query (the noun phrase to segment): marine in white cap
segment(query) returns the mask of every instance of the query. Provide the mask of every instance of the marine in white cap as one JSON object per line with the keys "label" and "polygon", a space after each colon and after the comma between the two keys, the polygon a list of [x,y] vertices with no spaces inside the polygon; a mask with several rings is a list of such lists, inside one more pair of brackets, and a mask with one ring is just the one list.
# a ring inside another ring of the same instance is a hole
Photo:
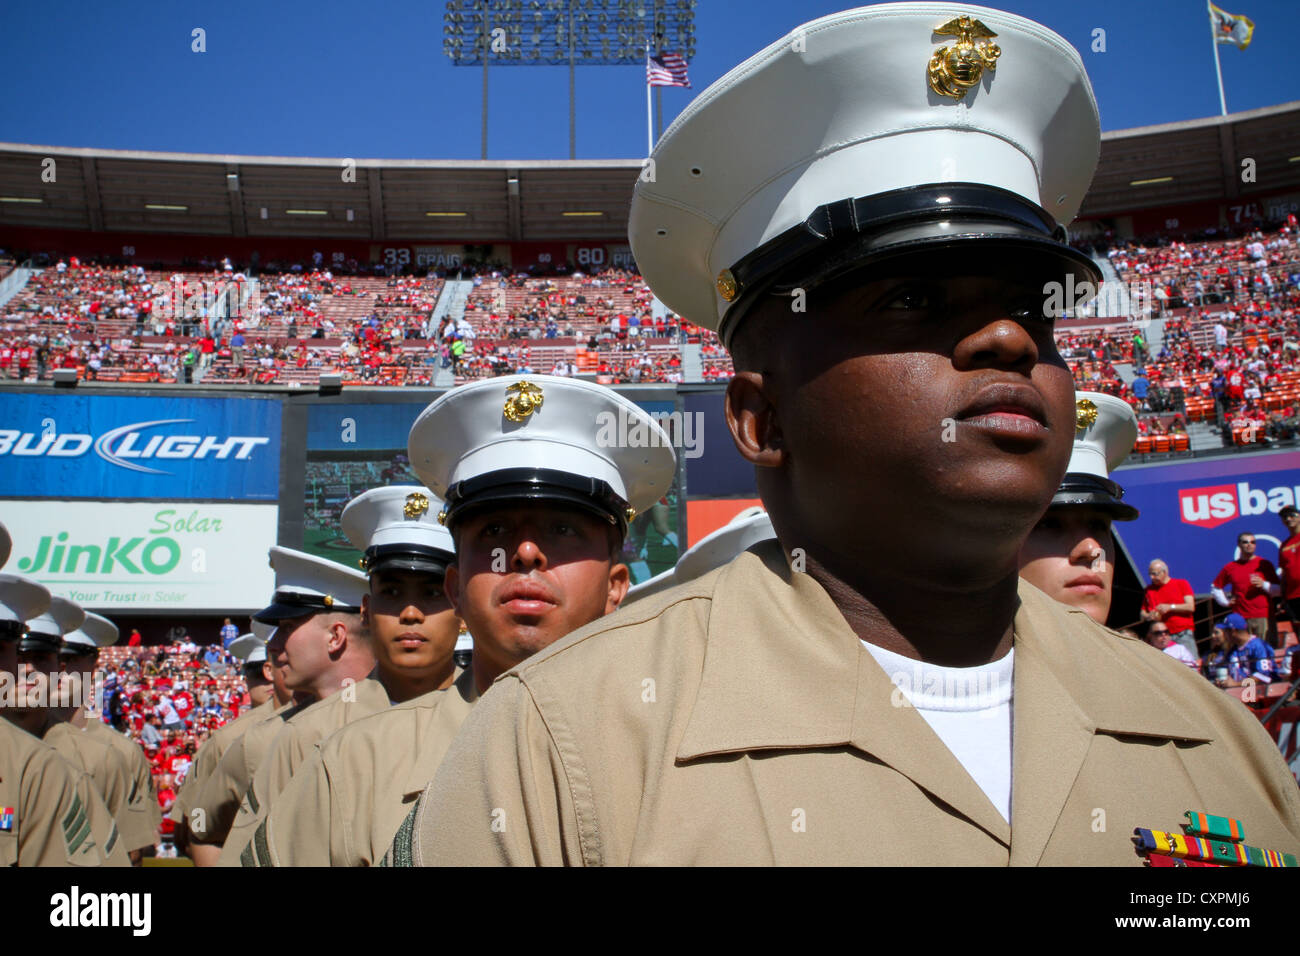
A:
{"label": "marine in white cap", "polygon": [[[74,717],[94,690],[93,672],[70,679],[61,671],[61,655],[68,637],[74,635],[86,620],[86,611],[73,601],[51,595],[48,611],[27,622],[27,630],[18,646],[19,662],[27,666],[31,706],[17,714],[19,724],[87,774],[116,823],[122,842],[132,862],[138,862],[144,846],[153,846],[138,818],[129,815],[137,811],[147,817],[148,809],[130,810],[134,787],[133,772],[126,756],[106,740],[85,731],[84,723],[74,723]],[[79,638],[94,640],[88,633]]]}
{"label": "marine in white cap", "polygon": [[0,866],[126,866],[130,864],[115,821],[86,774],[32,734],[21,728],[17,706],[28,685],[20,676],[17,648],[25,629],[25,621],[39,618],[49,608],[50,594],[41,584],[18,575],[0,573],[0,715],[8,719],[0,720]]}
{"label": "marine in white cap", "polygon": [[268,649],[274,659],[287,662],[286,679],[291,690],[311,692],[313,699],[251,729],[240,741],[246,760],[265,745],[264,755],[251,765],[252,775],[218,861],[222,866],[239,866],[241,854],[270,805],[317,741],[355,718],[390,705],[384,686],[374,679],[375,653],[361,621],[361,606],[368,587],[366,575],[329,560],[273,546],[270,561],[276,572],[276,591],[270,606],[253,615],[254,619],[278,624]]}
{"label": "marine in white cap", "polygon": [[[261,814],[264,790],[257,789],[257,773],[265,774],[280,737],[291,719],[311,719],[304,732],[340,726],[355,707],[367,712],[389,703],[379,683],[367,678],[374,666],[374,655],[360,622],[361,601],[369,584],[366,577],[358,571],[329,560],[276,545],[269,549],[270,563],[276,574],[276,587],[270,605],[253,615],[254,620],[277,625],[267,649],[272,662],[284,670],[286,687],[299,699],[296,705],[253,727],[231,744],[194,803],[206,828],[203,833],[191,822],[193,859],[197,865],[215,865],[219,859],[230,865],[238,865],[238,852],[247,842]],[[225,857],[212,847],[239,844]],[[298,738],[291,733],[286,739],[290,744]],[[309,748],[318,736],[304,743]]]}
{"label": "marine in white cap", "polygon": [[[274,625],[253,620],[252,633],[243,635],[231,643],[229,651],[243,662],[243,674],[253,707],[212,733],[195,754],[193,762],[177,794],[168,817],[176,823],[173,839],[180,852],[192,857],[194,853],[190,839],[190,825],[196,818],[192,811],[205,785],[228,749],[254,725],[262,722],[293,705],[293,694],[284,682],[284,668],[276,666],[268,657],[267,644],[276,629]],[[235,794],[231,801],[236,808],[241,794]]]}
{"label": "marine in white cap", "polygon": [[377,864],[410,807],[406,796],[412,771],[419,777],[416,795],[432,774],[428,739],[459,724],[475,695],[472,673],[459,671],[453,657],[462,625],[444,591],[444,574],[456,557],[452,535],[438,519],[443,503],[427,487],[399,485],[368,490],[345,506],[340,522],[346,538],[363,554],[362,565],[370,577],[370,589],[363,601],[362,615],[377,656],[377,676],[396,706],[353,721],[327,738],[299,765],[240,857],[246,865],[310,865],[361,866]]}
{"label": "marine in white cap", "polygon": [[1300,843],[1300,794],[1276,747],[1249,713],[1182,666],[1061,606],[1018,578],[1018,551],[1065,475],[1075,436],[1074,382],[1053,341],[1052,291],[1097,280],[1097,265],[1065,242],[1100,153],[1098,112],[1079,54],[1057,34],[1022,17],[960,3],[898,3],[848,10],[803,25],[737,67],[698,96],[665,133],[634,193],[628,238],[643,276],[667,307],[720,333],[737,366],[724,406],[737,451],[756,468],[758,490],[778,536],[710,574],[636,603],[512,669],[472,711],[424,797],[418,843],[430,864],[1139,864],[1132,829],[1211,805],[1256,828],[1262,845],[1293,851]]}
{"label": "marine in white cap", "polygon": [[80,706],[72,712],[68,720],[69,726],[88,734],[94,740],[115,750],[125,763],[130,779],[130,788],[118,818],[122,839],[133,863],[137,862],[157,845],[162,817],[150,764],[141,746],[131,738],[115,731],[106,724],[99,709],[103,705],[92,695],[84,694],[88,682],[94,682],[100,648],[113,645],[119,637],[118,627],[106,618],[88,611],[80,628],[64,635],[59,655],[62,677],[76,697],[92,704],[91,710]]}
{"label": "marine in white cap", "polygon": [[1069,466],[1049,507],[1020,549],[1020,576],[1057,601],[1082,611],[1103,626],[1110,610],[1115,569],[1116,544],[1111,529],[1112,520],[1131,521],[1138,517],[1138,509],[1123,500],[1124,489],[1109,476],[1130,453],[1138,434],[1136,414],[1126,401],[1104,393],[1076,392],[1076,436]]}
{"label": "marine in white cap", "polygon": [[[668,435],[639,406],[602,386],[561,377],[529,375],[495,378],[460,387],[444,395],[421,414],[411,430],[408,449],[414,471],[446,501],[445,520],[457,543],[457,562],[447,572],[447,592],[474,637],[471,686],[465,686],[465,703],[472,703],[503,674],[582,626],[617,610],[627,593],[630,571],[620,560],[630,521],[660,500],[671,484],[677,460]],[[426,755],[405,777],[403,798],[409,803],[424,789],[459,727],[448,722],[421,745]],[[407,866],[421,858],[418,800],[399,827],[384,862]]]}

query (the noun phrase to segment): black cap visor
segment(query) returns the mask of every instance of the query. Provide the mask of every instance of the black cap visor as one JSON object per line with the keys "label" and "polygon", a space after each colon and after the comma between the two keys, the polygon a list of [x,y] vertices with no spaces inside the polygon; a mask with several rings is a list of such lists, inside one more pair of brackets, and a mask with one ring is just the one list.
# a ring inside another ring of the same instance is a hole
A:
{"label": "black cap visor", "polygon": [[455,561],[454,554],[435,549],[417,548],[403,544],[393,544],[368,549],[363,557],[362,568],[369,576],[388,571],[406,571],[427,574],[440,580],[445,576],[447,566]]}
{"label": "black cap visor", "polygon": [[1051,507],[1066,506],[1088,506],[1109,514],[1114,520],[1130,521],[1140,517],[1137,508],[1122,501],[1123,489],[1116,482],[1085,473],[1068,473],[1052,500]]}
{"label": "black cap visor", "polygon": [[276,591],[272,603],[260,611],[252,615],[252,619],[262,623],[277,624],[281,621],[295,619],[317,614],[330,613],[360,613],[360,606],[350,606],[336,600],[327,604],[325,596],[305,595],[293,592]]}
{"label": "black cap visor", "polygon": [[1023,273],[1032,269],[1063,282],[1072,276],[1076,289],[1090,292],[1062,305],[1070,309],[1096,294],[1102,276],[1092,259],[1065,243],[1065,233],[1042,208],[1009,191],[978,184],[938,184],[911,188],[859,199],[848,199],[820,207],[803,223],[779,235],[740,260],[731,270],[738,293],[723,319],[719,333],[727,348],[744,315],[767,295],[799,288],[807,291],[876,265],[898,271],[907,257],[931,255],[940,249],[955,248],[966,254],[982,250],[996,251],[1001,268]]}
{"label": "black cap visor", "polygon": [[446,523],[449,529],[470,515],[492,507],[508,507],[523,501],[552,502],[579,508],[619,528],[621,534],[626,535],[628,504],[603,480],[550,469],[518,468],[498,471],[457,483],[448,490]]}

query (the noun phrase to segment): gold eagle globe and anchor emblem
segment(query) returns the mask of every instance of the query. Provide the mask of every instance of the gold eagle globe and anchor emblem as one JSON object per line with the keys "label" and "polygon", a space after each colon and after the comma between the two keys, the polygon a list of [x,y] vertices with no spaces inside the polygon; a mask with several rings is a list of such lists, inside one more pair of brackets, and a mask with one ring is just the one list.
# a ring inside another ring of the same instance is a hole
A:
{"label": "gold eagle globe and anchor emblem", "polygon": [[429,509],[429,498],[422,493],[416,492],[410,494],[406,497],[403,512],[405,518],[410,519],[417,519],[427,513]]}
{"label": "gold eagle globe and anchor emblem", "polygon": [[541,386],[525,381],[520,381],[508,386],[506,390],[508,396],[505,403],[503,413],[506,419],[514,423],[522,423],[536,411],[542,407],[544,398]]}
{"label": "gold eagle globe and anchor emblem", "polygon": [[955,45],[941,47],[930,59],[928,69],[929,86],[935,93],[961,101],[970,88],[979,84],[985,68],[993,72],[1001,52],[1000,47],[990,41],[996,34],[979,20],[963,15],[951,20],[934,30],[934,34],[958,37]]}
{"label": "gold eagle globe and anchor emblem", "polygon": [[1083,431],[1095,423],[1098,417],[1098,407],[1091,399],[1077,399],[1076,406],[1076,430]]}

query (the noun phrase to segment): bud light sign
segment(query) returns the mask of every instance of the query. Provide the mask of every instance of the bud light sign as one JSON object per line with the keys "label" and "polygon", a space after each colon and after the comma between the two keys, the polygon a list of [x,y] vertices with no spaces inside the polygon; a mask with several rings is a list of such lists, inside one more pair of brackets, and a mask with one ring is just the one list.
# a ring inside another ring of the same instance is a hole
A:
{"label": "bud light sign", "polygon": [[1127,547],[1144,579],[1149,561],[1159,557],[1169,565],[1171,577],[1188,579],[1197,594],[1204,594],[1223,565],[1234,558],[1237,536],[1245,531],[1256,535],[1259,555],[1276,564],[1279,545],[1289,535],[1277,514],[1284,506],[1300,504],[1300,451],[1227,455],[1221,458],[1166,465],[1122,468],[1112,475],[1126,491],[1124,499],[1142,512],[1136,522],[1116,522],[1114,528]]}
{"label": "bud light sign", "polygon": [[10,394],[0,406],[0,496],[24,498],[144,498],[276,501],[278,496],[280,445],[280,403],[272,399],[252,398],[119,397],[99,394]]}

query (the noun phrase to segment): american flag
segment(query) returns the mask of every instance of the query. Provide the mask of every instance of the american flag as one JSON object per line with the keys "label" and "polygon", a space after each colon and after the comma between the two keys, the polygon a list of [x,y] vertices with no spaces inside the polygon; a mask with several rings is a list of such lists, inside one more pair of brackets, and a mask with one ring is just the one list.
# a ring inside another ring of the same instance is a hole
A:
{"label": "american flag", "polygon": [[687,63],[678,53],[663,53],[658,56],[647,56],[647,82],[649,86],[690,87]]}

